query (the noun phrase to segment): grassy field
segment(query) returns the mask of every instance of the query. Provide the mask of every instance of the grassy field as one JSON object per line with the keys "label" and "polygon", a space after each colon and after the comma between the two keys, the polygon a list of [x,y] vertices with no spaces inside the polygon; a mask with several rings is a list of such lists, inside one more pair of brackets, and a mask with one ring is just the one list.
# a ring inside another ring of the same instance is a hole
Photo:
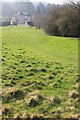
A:
{"label": "grassy field", "polygon": [[37,29],[22,27],[23,26],[19,27],[3,27],[2,30],[2,65],[3,69],[2,74],[2,82],[3,92],[2,96],[3,100],[2,112],[3,118],[12,118],[10,117],[17,118],[37,118],[65,118],[78,117],[78,72],[77,68],[78,64],[78,40],[73,38],[68,38],[51,36],[47,36],[44,32],[43,30],[35,30]]}

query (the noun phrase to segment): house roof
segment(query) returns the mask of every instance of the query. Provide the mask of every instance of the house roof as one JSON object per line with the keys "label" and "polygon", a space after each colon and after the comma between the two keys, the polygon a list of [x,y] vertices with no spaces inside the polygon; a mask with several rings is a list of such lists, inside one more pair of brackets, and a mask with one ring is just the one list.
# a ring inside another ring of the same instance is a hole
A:
{"label": "house roof", "polygon": [[22,15],[27,16],[31,16],[31,14],[22,12],[20,12],[16,15]]}

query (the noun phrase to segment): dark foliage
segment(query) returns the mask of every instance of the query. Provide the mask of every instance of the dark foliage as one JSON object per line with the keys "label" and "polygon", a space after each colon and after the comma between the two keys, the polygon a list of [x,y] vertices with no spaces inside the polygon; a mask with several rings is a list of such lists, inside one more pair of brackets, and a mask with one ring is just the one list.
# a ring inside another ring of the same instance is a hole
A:
{"label": "dark foliage", "polygon": [[10,21],[2,21],[1,23],[0,21],[0,26],[9,26],[10,25]]}
{"label": "dark foliage", "polygon": [[80,27],[80,22],[79,24],[80,18],[80,2],[75,3],[71,2],[72,3],[61,5],[62,6],[56,5],[52,5],[51,8],[49,8],[45,18],[44,19],[43,27],[46,33],[50,35],[57,35],[69,37],[80,37],[80,31],[79,33]]}

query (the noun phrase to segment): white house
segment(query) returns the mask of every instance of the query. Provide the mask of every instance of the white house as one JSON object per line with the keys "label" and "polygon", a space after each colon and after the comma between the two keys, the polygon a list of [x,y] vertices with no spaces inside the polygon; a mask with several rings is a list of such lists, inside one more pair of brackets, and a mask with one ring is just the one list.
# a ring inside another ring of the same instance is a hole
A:
{"label": "white house", "polygon": [[17,14],[13,17],[12,16],[11,25],[14,25],[16,23],[17,24],[21,24],[25,25],[29,27],[30,26],[32,26],[32,15],[28,13],[20,12]]}

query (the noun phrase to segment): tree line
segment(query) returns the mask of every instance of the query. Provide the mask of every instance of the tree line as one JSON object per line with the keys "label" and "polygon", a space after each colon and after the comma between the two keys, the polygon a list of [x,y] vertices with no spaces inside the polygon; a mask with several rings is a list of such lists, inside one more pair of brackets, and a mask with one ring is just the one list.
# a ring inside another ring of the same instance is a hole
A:
{"label": "tree line", "polygon": [[70,2],[70,3],[62,5],[53,5],[49,7],[48,7],[46,15],[43,17],[42,15],[42,21],[41,26],[45,31],[47,34],[52,35],[60,36],[73,37],[80,37],[80,2],[74,3],[75,2]]}

